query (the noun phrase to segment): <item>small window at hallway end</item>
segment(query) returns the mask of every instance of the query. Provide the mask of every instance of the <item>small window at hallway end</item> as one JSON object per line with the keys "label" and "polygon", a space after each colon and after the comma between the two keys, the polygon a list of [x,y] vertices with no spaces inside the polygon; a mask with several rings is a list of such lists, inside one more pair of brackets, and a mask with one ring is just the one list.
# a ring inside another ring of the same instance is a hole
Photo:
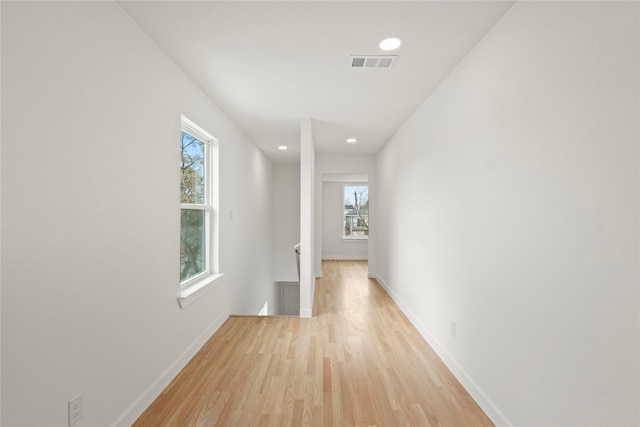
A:
{"label": "small window at hallway end", "polygon": [[344,189],[343,235],[344,239],[368,239],[369,231],[369,206],[368,185],[357,185],[345,184]]}

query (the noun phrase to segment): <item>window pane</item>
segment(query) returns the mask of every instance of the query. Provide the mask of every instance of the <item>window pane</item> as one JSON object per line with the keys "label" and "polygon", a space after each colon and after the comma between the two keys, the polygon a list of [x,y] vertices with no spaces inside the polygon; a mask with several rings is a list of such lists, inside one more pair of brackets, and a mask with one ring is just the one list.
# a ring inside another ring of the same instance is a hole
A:
{"label": "window pane", "polygon": [[206,259],[206,226],[205,219],[206,211],[194,209],[181,209],[181,216],[180,269],[180,277],[182,282],[207,270]]}
{"label": "window pane", "polygon": [[201,204],[205,203],[205,169],[204,158],[205,148],[204,143],[185,132],[181,130],[181,203],[192,203]]}
{"label": "window pane", "polygon": [[344,236],[367,238],[369,233],[368,222],[369,201],[368,198],[368,186],[365,185],[357,186],[344,185],[344,228],[343,232]]}

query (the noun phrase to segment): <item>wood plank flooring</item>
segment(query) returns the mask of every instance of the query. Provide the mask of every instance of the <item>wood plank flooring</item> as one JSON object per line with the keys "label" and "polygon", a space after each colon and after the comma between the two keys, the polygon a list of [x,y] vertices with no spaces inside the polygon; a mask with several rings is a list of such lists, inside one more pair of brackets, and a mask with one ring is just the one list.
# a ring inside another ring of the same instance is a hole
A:
{"label": "wood plank flooring", "polygon": [[153,426],[445,426],[466,427],[494,425],[450,372],[377,282],[367,278],[367,263],[360,261],[324,261],[323,276],[316,284],[313,319],[275,317],[230,317],[135,423],[134,427]]}

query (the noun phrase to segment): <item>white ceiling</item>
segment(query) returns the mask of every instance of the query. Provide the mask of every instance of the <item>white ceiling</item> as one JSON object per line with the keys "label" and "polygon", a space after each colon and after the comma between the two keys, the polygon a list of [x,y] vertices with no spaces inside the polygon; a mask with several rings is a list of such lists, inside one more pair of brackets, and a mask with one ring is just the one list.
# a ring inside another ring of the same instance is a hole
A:
{"label": "white ceiling", "polygon": [[[274,162],[296,161],[299,156],[300,118],[312,118],[315,145],[317,154],[375,154],[457,64],[501,17],[511,5],[512,1],[407,1],[293,1],[245,1],[133,1],[119,3],[157,43],[203,90],[207,92]],[[386,55],[378,46],[379,41],[388,36],[400,36],[404,44],[392,54],[399,55],[396,63],[391,69],[354,69],[350,67],[350,55]],[[348,137],[358,138],[357,144],[345,144]],[[290,148],[284,152],[278,150],[277,145],[286,145]]]}

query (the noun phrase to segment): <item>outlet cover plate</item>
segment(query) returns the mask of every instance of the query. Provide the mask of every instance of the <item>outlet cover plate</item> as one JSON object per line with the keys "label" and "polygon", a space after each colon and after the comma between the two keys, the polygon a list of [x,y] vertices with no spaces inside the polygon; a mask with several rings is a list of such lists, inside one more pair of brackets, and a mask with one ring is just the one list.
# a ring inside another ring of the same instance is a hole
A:
{"label": "outlet cover plate", "polygon": [[68,422],[69,427],[73,426],[76,423],[83,417],[83,394],[81,394],[76,397],[68,402],[68,414],[69,424]]}

